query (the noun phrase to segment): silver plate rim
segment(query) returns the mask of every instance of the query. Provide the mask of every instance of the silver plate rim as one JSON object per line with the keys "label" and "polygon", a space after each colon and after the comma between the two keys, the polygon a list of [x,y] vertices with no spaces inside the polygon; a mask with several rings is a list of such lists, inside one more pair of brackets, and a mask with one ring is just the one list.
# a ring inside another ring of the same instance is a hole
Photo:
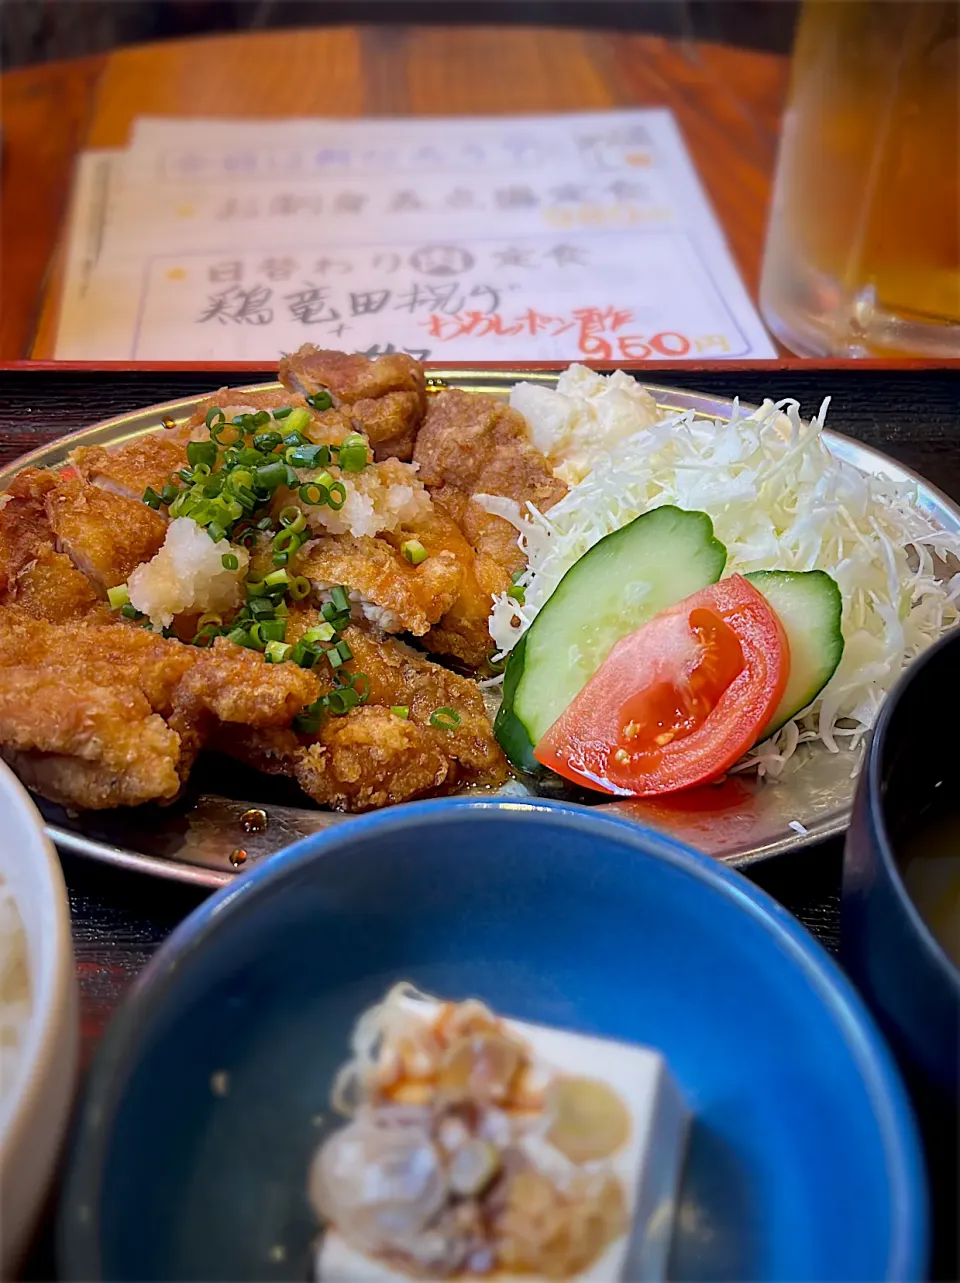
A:
{"label": "silver plate rim", "polygon": [[[62,462],[68,453],[81,445],[118,443],[161,428],[163,419],[185,419],[208,397],[220,390],[214,387],[209,391],[146,406],[87,425],[34,449],[0,468],[0,494],[24,468],[51,466]],[[215,890],[231,883],[246,871],[228,872],[167,857],[149,855],[80,834],[49,822],[44,830],[58,848],[82,857],[152,877]],[[922,475],[879,450],[826,427],[822,437],[836,456],[870,474],[883,473],[893,481],[917,486],[925,508],[951,517],[960,533],[960,505]],[[842,834],[847,827],[852,803],[838,807],[807,827],[805,832],[788,834],[749,849],[715,855],[720,862],[741,869],[800,850]],[[554,383],[560,370],[488,369],[465,367],[427,372],[428,384],[436,388],[457,387],[470,391],[502,391],[518,381]],[[733,409],[733,399],[639,380],[666,412],[693,409],[698,416],[716,418]],[[237,394],[279,390],[283,385],[274,380],[231,387]],[[757,408],[754,403],[739,401],[740,409],[748,413]],[[604,804],[590,810],[606,811]]]}

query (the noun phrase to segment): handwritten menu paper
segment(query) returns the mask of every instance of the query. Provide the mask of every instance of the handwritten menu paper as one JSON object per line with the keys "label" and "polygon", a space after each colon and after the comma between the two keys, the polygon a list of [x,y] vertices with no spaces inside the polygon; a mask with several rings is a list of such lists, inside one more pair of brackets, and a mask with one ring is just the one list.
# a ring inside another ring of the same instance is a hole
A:
{"label": "handwritten menu paper", "polygon": [[75,187],[56,355],[59,359],[201,360],[274,359],[306,342],[372,353],[403,349],[426,361],[617,360],[768,357],[776,354],[745,291],[670,112],[656,110],[565,116],[400,120],[138,121],[127,151],[89,153],[81,159]]}

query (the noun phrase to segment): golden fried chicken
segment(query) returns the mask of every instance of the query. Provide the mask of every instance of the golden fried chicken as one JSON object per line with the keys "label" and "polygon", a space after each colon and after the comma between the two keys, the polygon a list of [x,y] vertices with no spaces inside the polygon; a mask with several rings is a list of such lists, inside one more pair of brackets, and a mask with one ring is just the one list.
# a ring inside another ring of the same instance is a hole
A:
{"label": "golden fried chicken", "polygon": [[[358,674],[364,673],[369,694],[365,704],[341,716],[326,714],[314,736],[297,735],[288,730],[221,734],[219,747],[263,771],[293,776],[314,800],[339,810],[361,811],[410,800],[471,783],[497,785],[507,777],[506,761],[493,736],[481,693],[475,683],[437,665],[402,643],[375,630],[351,624],[343,635],[354,655],[344,670],[362,684]],[[298,608],[290,613],[286,638],[292,642],[320,620],[315,611]],[[326,692],[334,688],[332,671],[320,672]],[[442,708],[442,725],[431,724],[431,717]],[[392,708],[405,708],[407,716],[398,715]]]}
{"label": "golden fried chicken", "polygon": [[5,602],[30,616],[56,623],[98,614],[105,622],[111,614],[106,601],[89,580],[77,569],[66,555],[55,552],[52,545],[46,544],[34,559],[27,563],[9,582]]}
{"label": "golden fried chicken", "polygon": [[525,566],[515,526],[502,517],[488,512],[474,497],[478,495],[500,496],[516,503],[518,516],[528,500],[544,512],[567,492],[563,483],[554,478],[543,456],[530,444],[527,426],[521,415],[493,397],[450,390],[432,398],[415,447],[414,460],[437,508],[454,522],[461,537],[453,537],[441,519],[417,534],[426,547],[443,546],[454,549],[465,575],[458,600],[423,641],[434,652],[453,655],[475,669],[483,663],[491,647],[487,624],[494,594],[508,590],[512,574]]}
{"label": "golden fried chicken", "polygon": [[118,495],[139,501],[148,487],[159,493],[170,480],[171,476],[187,466],[186,443],[161,430],[125,444],[109,448],[99,447],[81,447],[72,452],[70,460],[85,481]]}
{"label": "golden fried chicken", "polygon": [[47,518],[45,499],[47,494],[57,486],[58,474],[46,469],[26,468],[14,477],[5,493],[0,496],[0,595],[7,592],[16,576],[46,549],[53,550],[54,537]]}
{"label": "golden fried chicken", "polygon": [[40,668],[1,668],[0,673],[0,752],[25,784],[51,800],[69,806],[98,809],[174,798],[181,788],[181,737],[152,709],[148,700],[134,685],[97,684],[84,675]]}
{"label": "golden fried chicken", "polygon": [[260,654],[219,639],[210,650],[198,649],[123,622],[53,624],[28,617],[15,609],[0,609],[0,750],[37,792],[65,804],[92,809],[172,798],[177,794],[205,738],[221,723],[240,723],[261,728],[287,725],[298,710],[318,697],[320,685],[315,675],[294,665],[268,665]]}
{"label": "golden fried chicken", "polygon": [[266,389],[253,391],[224,387],[203,399],[194,412],[185,422],[169,430],[170,436],[175,440],[187,441],[196,439],[205,440],[210,436],[205,420],[208,411],[215,408],[222,409],[227,420],[242,413],[255,413],[261,410],[274,410],[289,406],[306,406],[303,397],[291,394],[283,389]]}
{"label": "golden fried chicken", "polygon": [[522,415],[492,396],[449,390],[431,399],[426,419],[417,439],[414,460],[419,467],[419,476],[434,498],[453,517],[477,552],[494,558],[508,575],[524,565],[515,530],[506,519],[488,512],[474,500],[477,494],[501,496],[516,502],[522,508],[528,501],[544,512],[566,494],[565,484],[554,477],[543,455],[530,443],[528,427]]}
{"label": "golden fried chicken", "polygon": [[406,354],[388,354],[372,360],[364,355],[319,349],[309,343],[281,361],[279,376],[286,387],[306,395],[327,389],[336,406],[347,407],[371,442],[377,460],[393,457],[405,461],[411,458],[417,433],[426,412],[425,378],[422,366]]}
{"label": "golden fried chicken", "polygon": [[418,636],[427,632],[456,601],[463,577],[456,556],[451,550],[439,550],[417,566],[407,562],[399,548],[383,539],[367,536],[338,535],[325,536],[309,542],[297,556],[295,563],[296,573],[309,579],[314,588],[321,593],[335,585],[343,585],[358,605],[364,617],[382,627],[385,632],[409,632]]}
{"label": "golden fried chicken", "polygon": [[61,474],[55,485],[45,496],[46,514],[59,550],[66,553],[77,568],[101,588],[108,589],[123,583],[138,565],[154,556],[164,542],[167,520],[140,501],[126,498],[67,474]]}

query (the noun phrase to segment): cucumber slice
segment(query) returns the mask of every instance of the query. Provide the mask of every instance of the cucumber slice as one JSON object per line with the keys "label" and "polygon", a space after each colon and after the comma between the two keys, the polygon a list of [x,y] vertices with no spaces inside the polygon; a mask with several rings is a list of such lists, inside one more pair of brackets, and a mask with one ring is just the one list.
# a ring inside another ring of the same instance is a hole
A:
{"label": "cucumber slice", "polygon": [[838,585],[825,571],[806,572],[766,571],[749,573],[744,577],[765,596],[779,617],[787,635],[790,651],[790,674],[784,694],[775,712],[759,737],[758,742],[768,738],[788,721],[811,704],[832,676],[840,661],[845,646],[841,629],[842,601]]}
{"label": "cucumber slice", "polygon": [[705,513],[664,506],[647,512],[600,540],[570,568],[510,656],[505,673],[502,704],[495,723],[495,733],[508,758],[523,771],[543,770],[533,756],[533,747],[588,682],[618,640],[628,635],[661,611],[719,579],[726,562],[726,549],[714,536],[712,521]]}

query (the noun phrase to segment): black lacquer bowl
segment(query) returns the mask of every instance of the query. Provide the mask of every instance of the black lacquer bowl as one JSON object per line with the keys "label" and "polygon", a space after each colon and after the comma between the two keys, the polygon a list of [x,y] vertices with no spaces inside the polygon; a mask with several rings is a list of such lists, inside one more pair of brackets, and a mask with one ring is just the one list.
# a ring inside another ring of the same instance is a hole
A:
{"label": "black lacquer bowl", "polygon": [[960,972],[913,902],[904,877],[905,868],[932,813],[956,815],[956,845],[960,848],[960,629],[955,629],[914,662],[888,697],[876,725],[860,778],[845,847],[841,928],[841,958],[894,1049],[910,1089],[923,1132],[931,1186],[935,1194],[935,1275],[955,1280],[958,1263],[956,1220],[960,1141]]}

